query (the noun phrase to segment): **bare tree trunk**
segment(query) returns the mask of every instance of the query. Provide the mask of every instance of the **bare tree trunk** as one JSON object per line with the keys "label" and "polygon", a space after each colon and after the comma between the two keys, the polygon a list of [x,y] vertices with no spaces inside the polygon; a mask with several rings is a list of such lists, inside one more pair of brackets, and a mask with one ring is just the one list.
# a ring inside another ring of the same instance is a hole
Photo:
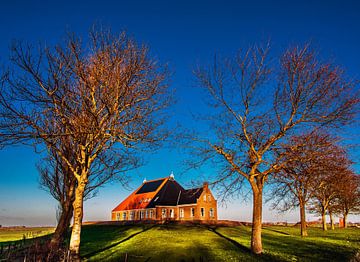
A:
{"label": "bare tree trunk", "polygon": [[74,212],[74,218],[71,236],[70,241],[70,252],[72,257],[72,261],[80,261],[80,240],[81,230],[83,215],[83,200],[86,183],[85,181],[80,181],[76,189],[75,194],[75,199],[73,204]]}
{"label": "bare tree trunk", "polygon": [[304,237],[308,236],[306,223],[306,219],[305,206],[303,202],[303,201],[298,202],[300,203],[300,221],[301,227],[300,225],[301,231],[301,236]]}
{"label": "bare tree trunk", "polygon": [[335,226],[332,213],[330,210],[329,213],[331,228],[333,230],[335,230]]}
{"label": "bare tree trunk", "polygon": [[326,211],[323,207],[322,210],[322,227],[325,232],[327,229],[326,219],[325,214],[326,216]]}
{"label": "bare tree trunk", "polygon": [[62,207],[60,218],[55,231],[52,237],[50,242],[50,246],[51,250],[57,250],[65,239],[66,233],[70,225],[72,216],[73,216],[73,204],[71,201],[67,201]]}
{"label": "bare tree trunk", "polygon": [[347,215],[349,214],[345,213],[343,214],[344,224],[344,228],[347,228]]}
{"label": "bare tree trunk", "polygon": [[260,254],[263,252],[262,245],[261,233],[262,229],[262,185],[256,185],[253,181],[252,185],[253,193],[253,212],[252,225],[251,246],[251,251],[256,254]]}

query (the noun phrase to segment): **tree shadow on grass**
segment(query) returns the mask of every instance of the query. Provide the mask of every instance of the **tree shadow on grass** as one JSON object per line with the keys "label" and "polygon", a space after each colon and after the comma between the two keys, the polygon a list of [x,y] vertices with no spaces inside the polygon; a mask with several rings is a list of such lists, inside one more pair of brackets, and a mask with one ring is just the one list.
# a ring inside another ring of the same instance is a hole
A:
{"label": "tree shadow on grass", "polygon": [[89,258],[99,253],[110,249],[133,238],[134,237],[151,229],[154,225],[146,227],[145,227],[140,231],[130,235],[127,237],[121,240],[111,244],[104,247],[96,250],[92,252],[86,254],[81,257],[85,259],[88,258]]}
{"label": "tree shadow on grass", "polygon": [[[137,234],[137,237],[130,241],[122,242],[122,245],[118,245],[112,248],[109,247],[105,252],[101,252],[89,258],[90,260],[99,261],[137,261],[141,262],[148,261],[170,261],[189,262],[220,261],[213,258],[213,245],[209,245],[209,239],[199,234],[204,232],[202,227],[201,232],[195,227],[183,227],[167,225],[158,225],[151,228],[153,229],[144,234]],[[224,262],[229,260],[220,260]]]}
{"label": "tree shadow on grass", "polygon": [[296,259],[300,259],[303,261],[346,261],[350,259],[353,255],[355,251],[352,247],[336,243],[323,241],[320,237],[318,241],[313,238],[304,238],[292,236],[286,236],[273,234],[270,232],[263,232],[263,244],[265,250],[275,251],[285,257],[290,257]]}
{"label": "tree shadow on grass", "polygon": [[207,227],[208,230],[212,232],[225,239],[234,245],[243,252],[247,253],[251,253],[251,250],[247,247],[243,245],[242,245],[236,241],[220,233],[216,230],[216,227]]}
{"label": "tree shadow on grass", "polygon": [[261,228],[264,230],[272,231],[273,232],[287,236],[291,236],[291,234],[277,230],[276,230],[266,227]]}
{"label": "tree shadow on grass", "polygon": [[222,234],[216,230],[216,227],[207,227],[208,230],[216,234],[222,238],[226,240],[232,244],[240,251],[243,253],[244,253],[249,256],[250,255],[254,260],[259,261],[282,261],[282,259],[279,259],[279,258],[268,253],[264,253],[259,255],[256,255],[252,253],[250,248],[241,244],[233,239],[230,238]]}

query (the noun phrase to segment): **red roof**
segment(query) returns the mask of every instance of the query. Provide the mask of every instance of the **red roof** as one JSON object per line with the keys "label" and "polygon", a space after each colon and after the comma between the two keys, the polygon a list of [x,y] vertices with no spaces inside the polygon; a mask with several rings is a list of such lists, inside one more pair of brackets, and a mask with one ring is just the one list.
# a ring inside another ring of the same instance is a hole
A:
{"label": "red roof", "polygon": [[127,210],[138,209],[143,209],[147,207],[147,206],[153,198],[162,187],[168,180],[170,178],[163,178],[159,179],[148,181],[144,183],[128,197],[116,207],[111,211],[117,211]]}

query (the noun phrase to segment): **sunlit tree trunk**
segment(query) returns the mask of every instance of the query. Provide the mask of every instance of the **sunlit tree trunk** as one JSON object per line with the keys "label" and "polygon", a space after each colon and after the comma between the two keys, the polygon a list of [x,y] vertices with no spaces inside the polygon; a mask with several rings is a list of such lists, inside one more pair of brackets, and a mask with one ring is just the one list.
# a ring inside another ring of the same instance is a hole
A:
{"label": "sunlit tree trunk", "polygon": [[347,228],[347,215],[349,214],[345,213],[343,214],[344,224],[344,228]]}
{"label": "sunlit tree trunk", "polygon": [[80,240],[81,230],[83,215],[83,201],[84,193],[87,182],[87,180],[83,179],[78,183],[78,185],[75,192],[75,199],[73,204],[74,212],[74,217],[72,231],[70,241],[70,245],[69,247],[71,255],[73,261],[80,261]]}
{"label": "sunlit tree trunk", "polygon": [[252,224],[251,245],[251,251],[256,254],[260,254],[263,252],[262,243],[261,233],[262,227],[262,189],[263,185],[260,183],[255,183],[255,181],[250,182],[252,187],[253,193],[253,213]]}
{"label": "sunlit tree trunk", "polygon": [[322,208],[322,213],[321,211],[322,219],[322,227],[325,232],[327,230],[326,217],[326,212],[325,208]]}
{"label": "sunlit tree trunk", "polygon": [[300,222],[301,226],[300,224],[301,230],[301,236],[304,237],[308,236],[306,223],[306,219],[305,204],[304,205],[303,201],[298,202],[300,203]]}

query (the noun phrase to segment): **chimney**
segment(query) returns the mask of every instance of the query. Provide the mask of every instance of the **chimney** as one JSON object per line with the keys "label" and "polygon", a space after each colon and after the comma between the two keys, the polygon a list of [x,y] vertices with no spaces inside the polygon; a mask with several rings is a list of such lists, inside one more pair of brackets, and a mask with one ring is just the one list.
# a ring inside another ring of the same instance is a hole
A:
{"label": "chimney", "polygon": [[208,182],[204,182],[203,184],[203,188],[204,190],[208,190],[208,187],[209,183]]}

